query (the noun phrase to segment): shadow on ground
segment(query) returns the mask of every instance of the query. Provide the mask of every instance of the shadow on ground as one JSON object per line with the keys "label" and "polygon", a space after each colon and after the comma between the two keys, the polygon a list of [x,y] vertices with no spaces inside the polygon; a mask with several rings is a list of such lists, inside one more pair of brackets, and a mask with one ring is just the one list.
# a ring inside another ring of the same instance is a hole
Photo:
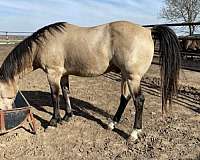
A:
{"label": "shadow on ground", "polygon": [[[88,102],[81,100],[76,98],[70,97],[70,99],[72,107],[73,112],[76,116],[80,116],[87,119],[95,122],[105,129],[107,129],[107,124],[106,124],[100,119],[97,116],[90,113],[88,112],[90,111],[94,112],[106,118],[107,119],[114,117],[113,116],[101,109]],[[50,112],[43,106],[53,107],[50,93],[41,91],[22,91],[23,94],[26,98],[32,107],[33,107],[39,111],[44,112],[48,114],[52,115],[52,112]],[[34,116],[41,124],[44,129],[46,129],[48,126],[48,121],[38,115],[34,114]],[[126,139],[128,136],[128,134],[127,134],[121,130],[116,128],[116,129],[112,130],[117,133],[121,136]],[[65,104],[63,99],[61,95],[60,98],[60,105],[62,110],[66,109],[64,108]],[[28,105],[25,103],[20,103],[20,107],[24,107]]]}
{"label": "shadow on ground", "polygon": [[[200,101],[196,99],[192,95],[178,91],[181,93],[178,93],[178,98],[175,98],[173,101],[178,104],[195,112],[200,114]],[[141,82],[142,91],[144,91],[144,92],[154,96],[161,97],[160,91],[160,87],[155,84],[152,84],[151,81],[149,83],[147,80],[143,79]],[[121,76],[122,75],[111,72],[105,75],[104,76],[104,77],[114,81],[119,82],[121,81]],[[199,94],[198,96],[200,96]]]}

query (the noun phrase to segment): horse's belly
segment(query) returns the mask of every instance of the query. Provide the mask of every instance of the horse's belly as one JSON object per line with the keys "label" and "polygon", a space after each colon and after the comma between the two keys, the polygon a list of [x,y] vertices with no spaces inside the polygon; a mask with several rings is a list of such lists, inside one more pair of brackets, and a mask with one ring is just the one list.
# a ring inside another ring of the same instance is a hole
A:
{"label": "horse's belly", "polygon": [[66,65],[65,66],[67,73],[67,74],[79,76],[88,77],[98,76],[102,74],[107,70],[109,63],[109,62],[96,63],[93,61],[88,61],[84,63],[85,62],[79,62],[73,63],[72,61]]}
{"label": "horse's belly", "polygon": [[91,77],[98,76],[104,73],[106,71],[101,71],[93,69],[90,69],[83,68],[79,69],[75,69],[77,70],[73,69],[69,69],[67,72],[68,74],[73,75],[85,77]]}

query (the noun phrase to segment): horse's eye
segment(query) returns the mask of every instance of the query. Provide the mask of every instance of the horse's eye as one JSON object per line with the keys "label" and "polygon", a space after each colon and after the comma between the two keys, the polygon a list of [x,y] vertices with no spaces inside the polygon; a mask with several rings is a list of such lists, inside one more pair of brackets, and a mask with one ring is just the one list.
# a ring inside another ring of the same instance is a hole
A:
{"label": "horse's eye", "polygon": [[14,98],[12,97],[7,97],[8,100],[9,98],[9,100]]}

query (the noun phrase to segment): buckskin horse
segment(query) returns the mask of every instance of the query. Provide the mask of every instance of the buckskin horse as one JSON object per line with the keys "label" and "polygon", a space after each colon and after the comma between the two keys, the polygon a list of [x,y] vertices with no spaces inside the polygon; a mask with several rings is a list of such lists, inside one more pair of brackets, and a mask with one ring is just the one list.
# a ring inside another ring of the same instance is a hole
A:
{"label": "buckskin horse", "polygon": [[[156,26],[150,29],[142,27],[133,23],[125,21],[119,21],[92,27],[81,27],[63,22],[48,25],[40,29],[17,45],[10,53],[4,61],[0,69],[0,100],[2,109],[8,109],[12,104],[17,92],[15,79],[19,74],[33,71],[39,68],[45,72],[50,86],[53,105],[53,115],[48,125],[55,127],[63,120],[67,121],[73,116],[69,96],[69,81],[68,76],[73,75],[85,77],[91,77],[98,76],[111,71],[120,71],[122,76],[121,87],[121,97],[119,107],[111,122],[108,125],[112,130],[120,120],[127,104],[132,97],[134,101],[135,109],[135,119],[132,132],[129,136],[137,140],[137,135],[141,132],[142,126],[142,119],[143,107],[145,98],[141,90],[140,83],[141,79],[150,66],[153,58],[154,50],[154,44],[153,37],[159,38],[160,42],[161,85],[162,95],[162,113],[165,114],[168,108],[168,101],[170,105],[176,92],[180,66],[179,43],[176,35],[168,26]],[[62,119],[59,111],[59,85],[61,87],[66,106],[65,110],[66,112]]]}

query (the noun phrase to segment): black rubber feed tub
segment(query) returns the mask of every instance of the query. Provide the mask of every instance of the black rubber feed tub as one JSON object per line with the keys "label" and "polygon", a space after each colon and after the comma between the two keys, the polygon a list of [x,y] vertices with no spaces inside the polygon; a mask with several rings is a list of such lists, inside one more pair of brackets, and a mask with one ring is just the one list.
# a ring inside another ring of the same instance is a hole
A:
{"label": "black rubber feed tub", "polygon": [[[30,128],[30,132],[35,134],[36,133],[35,122],[33,115],[31,111],[31,107],[30,105],[21,92],[19,92],[16,97],[15,102],[15,104],[16,108],[14,108],[11,110],[0,110],[0,134],[8,133],[9,132],[18,128],[23,127],[24,124],[27,123],[29,124]],[[21,107],[22,106],[24,107]]]}

